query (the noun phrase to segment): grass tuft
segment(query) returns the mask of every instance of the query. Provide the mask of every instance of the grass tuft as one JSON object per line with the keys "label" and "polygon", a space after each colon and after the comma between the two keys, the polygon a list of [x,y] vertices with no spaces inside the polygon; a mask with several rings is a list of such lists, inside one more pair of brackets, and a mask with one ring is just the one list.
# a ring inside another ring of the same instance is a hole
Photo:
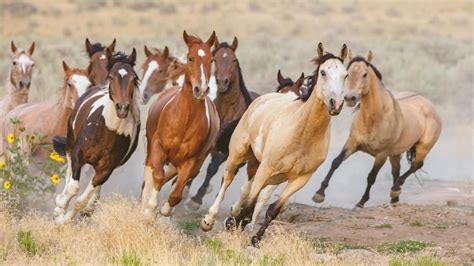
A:
{"label": "grass tuft", "polygon": [[22,230],[18,232],[17,237],[17,241],[20,247],[27,255],[32,257],[43,251],[45,249],[42,245],[38,243],[33,239],[31,231],[24,231]]}
{"label": "grass tuft", "polygon": [[379,246],[378,250],[381,252],[397,253],[401,253],[416,252],[424,249],[427,247],[431,246],[431,244],[422,241],[414,240],[402,240],[397,242],[384,244],[380,246]]}

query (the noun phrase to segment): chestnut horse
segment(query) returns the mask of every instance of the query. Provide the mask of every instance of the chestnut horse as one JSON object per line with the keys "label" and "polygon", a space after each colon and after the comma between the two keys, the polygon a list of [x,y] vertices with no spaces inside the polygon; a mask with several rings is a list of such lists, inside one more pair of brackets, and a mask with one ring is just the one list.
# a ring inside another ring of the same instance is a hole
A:
{"label": "chestnut horse", "polygon": [[291,196],[305,185],[313,174],[326,158],[330,139],[330,125],[331,115],[338,115],[343,105],[343,88],[346,71],[343,61],[347,54],[347,48],[344,44],[339,57],[329,53],[325,53],[321,42],[318,46],[318,56],[315,60],[317,67],[314,73],[313,83],[309,90],[308,94],[301,96],[297,100],[291,95],[279,93],[272,93],[261,96],[252,103],[241,119],[231,138],[226,171],[224,175],[221,188],[215,202],[210,208],[209,212],[201,222],[201,228],[205,231],[212,229],[215,217],[226,190],[235,177],[235,172],[238,166],[250,160],[256,162],[258,166],[255,176],[251,177],[242,188],[241,195],[239,202],[243,202],[243,207],[232,209],[232,217],[227,218],[225,222],[226,228],[234,228],[241,223],[243,229],[250,221],[258,197],[261,190],[268,185],[277,185],[288,180],[287,185],[276,202],[270,205],[267,211],[264,223],[252,238],[252,245],[257,246],[270,222],[275,218]]}
{"label": "chestnut horse", "polygon": [[211,161],[207,169],[207,173],[204,181],[198,190],[195,196],[190,199],[191,206],[196,207],[200,206],[205,195],[210,185],[211,178],[216,174],[221,164],[227,159],[229,151],[228,149],[230,138],[241,117],[252,101],[259,96],[258,94],[247,90],[240,65],[235,53],[238,46],[238,40],[235,36],[231,45],[226,42],[221,43],[216,39],[213,52],[213,59],[215,63],[215,74],[217,86],[217,94],[214,100],[221,122],[221,127],[219,136],[215,147],[211,153]]}
{"label": "chestnut horse", "polygon": [[[65,136],[67,131],[67,122],[70,114],[78,98],[87,91],[91,84],[87,76],[86,70],[75,68],[70,68],[63,60],[64,80],[63,87],[61,91],[61,95],[58,100],[27,104],[19,106],[8,113],[3,123],[3,136],[13,132],[15,136],[19,136],[20,141],[23,152],[30,154],[33,152],[29,150],[31,144],[35,146],[47,144],[52,144],[52,137],[58,135]],[[15,119],[21,122],[21,126],[25,130],[22,132],[19,131],[18,127],[11,123],[11,119]],[[33,136],[37,134],[42,137],[37,139],[28,138],[28,136]],[[8,145],[5,141],[4,146]]]}
{"label": "chestnut horse", "polygon": [[[357,57],[352,59],[350,54],[350,62],[348,66],[348,76],[345,82],[345,100],[348,106],[353,107],[360,101],[353,120],[350,134],[340,154],[333,160],[331,168],[320,188],[313,197],[314,202],[323,202],[325,197],[325,191],[334,172],[344,160],[357,151],[361,151],[369,154],[375,158],[374,165],[367,178],[367,186],[365,192],[356,207],[362,208],[369,199],[370,190],[376,179],[377,174],[388,158],[392,166],[393,184],[391,195],[391,203],[398,203],[401,190],[401,186],[409,175],[415,172],[423,166],[423,161],[438,139],[441,131],[441,120],[432,103],[425,98],[414,93],[406,92],[393,96],[391,92],[387,90],[382,82],[382,77],[380,73],[371,63],[373,57],[370,51],[367,59]],[[399,177],[401,153],[406,152],[411,165],[409,169],[403,175]]]}
{"label": "chestnut horse", "polygon": [[282,75],[280,70],[278,70],[277,77],[278,84],[279,84],[276,90],[276,92],[285,93],[293,93],[296,97],[294,98],[301,96],[302,92],[302,88],[305,78],[303,72],[296,82],[295,82],[290,78],[284,78]]}
{"label": "chestnut horse", "polygon": [[159,93],[164,90],[168,82],[171,81],[173,86],[177,85],[177,75],[173,73],[178,68],[182,69],[182,63],[179,62],[177,58],[171,55],[167,46],[162,51],[158,49],[150,49],[146,46],[144,46],[144,51],[147,58],[146,59],[142,66],[143,72],[142,80],[139,88],[141,97],[141,104],[147,104],[150,98],[154,95]]}
{"label": "chestnut horse", "polygon": [[[90,89],[78,100],[69,118],[67,133],[67,138],[55,137],[53,141],[55,150],[61,154],[66,154],[68,168],[64,190],[55,199],[56,207],[54,211],[56,216],[56,221],[61,224],[68,222],[79,212],[85,208],[91,209],[100,194],[100,189],[116,168],[124,164],[130,157],[137,147],[140,125],[140,114],[136,92],[139,80],[133,68],[136,60],[136,52],[134,48],[129,57],[122,53],[117,53],[112,56],[108,50],[110,60],[108,66],[107,83]],[[73,208],[67,211],[71,198],[78,194],[80,188],[79,183],[81,168],[87,163],[95,169],[95,174],[82,194],[77,198]]]}
{"label": "chestnut horse", "polygon": [[[209,81],[211,74],[211,48],[215,40],[215,31],[205,43],[197,37],[189,35],[184,30],[183,37],[188,48],[187,61],[185,65],[185,77],[183,87],[173,87],[164,91],[161,95],[152,105],[149,110],[146,130],[147,142],[147,156],[145,164],[145,184],[142,194],[142,208],[145,215],[151,217],[158,203],[158,194],[164,184],[177,174],[177,180],[173,185],[167,202],[162,207],[160,211],[163,216],[171,216],[174,207],[181,201],[183,190],[188,182],[197,175],[203,162],[215,143],[219,130],[219,116],[213,102],[207,95],[209,91]],[[164,165],[169,163],[169,168],[164,172]]]}
{"label": "chestnut horse", "polygon": [[97,85],[101,85],[105,84],[108,73],[108,62],[110,58],[107,58],[107,54],[106,50],[109,49],[110,53],[114,53],[116,41],[115,39],[106,47],[99,43],[92,44],[87,37],[85,43],[86,51],[90,59],[89,67],[87,67],[88,77],[94,86]]}

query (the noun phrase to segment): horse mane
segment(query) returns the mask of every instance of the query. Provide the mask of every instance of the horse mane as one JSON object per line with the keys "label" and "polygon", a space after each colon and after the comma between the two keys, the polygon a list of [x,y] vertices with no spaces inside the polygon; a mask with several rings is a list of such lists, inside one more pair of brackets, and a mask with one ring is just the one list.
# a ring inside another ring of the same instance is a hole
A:
{"label": "horse mane", "polygon": [[294,81],[289,78],[284,78],[284,79],[282,83],[279,83],[278,88],[277,86],[276,92],[281,92],[279,91],[285,87],[289,86],[293,86],[294,85]]}
{"label": "horse mane", "polygon": [[316,85],[318,78],[320,66],[325,62],[330,59],[337,59],[343,62],[341,58],[334,55],[330,53],[327,53],[323,55],[312,60],[317,66],[316,70],[313,72],[313,76],[308,80],[308,89],[307,93],[303,93],[295,100],[301,100],[305,102],[309,99]]}
{"label": "horse mane", "polygon": [[88,53],[89,57],[93,57],[91,56],[97,52],[103,51],[106,47],[100,43],[98,42],[91,45],[90,53],[86,51]]}
{"label": "horse mane", "polygon": [[349,63],[347,67],[348,70],[352,63],[357,62],[363,62],[368,66],[373,69],[373,70],[378,78],[382,81],[382,76],[378,69],[373,65],[367,61],[362,57],[360,56],[356,56],[358,57],[353,58]]}
{"label": "horse mane", "polygon": [[231,48],[231,46],[226,42],[221,42],[223,43],[219,43],[218,47],[213,49],[211,53],[212,53],[213,57],[215,55],[220,48]]}
{"label": "horse mane", "polygon": [[118,63],[127,64],[131,66],[132,68],[132,70],[135,75],[134,85],[137,87],[139,86],[140,81],[133,67],[135,66],[135,62],[130,59],[128,55],[122,52],[115,52],[110,59],[108,63],[108,72],[110,72],[113,66]]}

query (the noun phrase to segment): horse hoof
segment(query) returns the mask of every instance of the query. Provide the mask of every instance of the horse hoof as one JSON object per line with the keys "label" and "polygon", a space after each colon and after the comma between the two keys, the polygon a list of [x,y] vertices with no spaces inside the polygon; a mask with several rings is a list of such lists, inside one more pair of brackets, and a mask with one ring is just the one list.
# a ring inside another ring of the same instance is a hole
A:
{"label": "horse hoof", "polygon": [[173,209],[174,208],[170,206],[168,202],[167,202],[161,207],[160,211],[161,215],[166,216],[164,217],[168,217],[171,216]]}
{"label": "horse hoof", "polygon": [[245,230],[246,231],[253,231],[254,227],[255,229],[255,224],[254,223],[250,223],[246,225]]}
{"label": "horse hoof", "polygon": [[55,218],[55,222],[57,225],[61,225],[61,226],[66,224],[67,222],[67,221],[64,214],[63,214],[61,215],[60,215]]}
{"label": "horse hoof", "polygon": [[260,242],[259,238],[255,235],[251,238],[251,246],[255,248],[259,248],[259,242]]}
{"label": "horse hoof", "polygon": [[201,208],[202,203],[197,202],[192,199],[187,202],[186,207],[187,207],[192,210],[199,210],[200,206]]}
{"label": "horse hoof", "polygon": [[399,190],[397,191],[392,189],[390,193],[390,197],[392,198],[396,198],[400,196],[401,192],[401,190]]}
{"label": "horse hoof", "polygon": [[325,200],[325,196],[317,193],[315,193],[312,198],[312,200],[316,203],[321,203]]}
{"label": "horse hoof", "polygon": [[365,206],[360,203],[359,203],[355,205],[353,209],[354,210],[359,210],[363,209],[363,207]]}
{"label": "horse hoof", "polygon": [[214,222],[213,221],[209,222],[207,220],[207,214],[206,217],[201,220],[200,226],[202,231],[207,232],[211,230],[212,230]]}
{"label": "horse hoof", "polygon": [[65,209],[59,207],[55,207],[54,212],[54,216],[57,217],[61,215],[64,215],[66,211]]}
{"label": "horse hoof", "polygon": [[224,226],[225,230],[230,231],[231,231],[235,230],[237,226],[237,222],[235,218],[232,215],[231,217],[227,217],[224,221]]}

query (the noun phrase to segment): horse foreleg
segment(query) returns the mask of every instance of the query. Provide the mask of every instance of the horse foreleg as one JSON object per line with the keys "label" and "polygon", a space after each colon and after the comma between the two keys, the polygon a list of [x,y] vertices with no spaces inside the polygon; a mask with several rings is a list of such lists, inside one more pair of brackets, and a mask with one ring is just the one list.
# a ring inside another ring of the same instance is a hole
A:
{"label": "horse foreleg", "polygon": [[209,189],[211,179],[217,172],[219,168],[220,165],[227,159],[228,155],[220,152],[217,152],[212,154],[211,161],[207,169],[207,173],[204,181],[198,190],[195,196],[192,197],[191,200],[199,205],[203,204],[202,203],[203,198],[207,192],[208,187]]}
{"label": "horse foreleg", "polygon": [[90,216],[93,214],[97,207],[97,202],[98,202],[100,198],[101,186],[97,186],[97,188],[88,201],[86,206],[81,212],[81,216]]}
{"label": "horse foreleg", "polygon": [[197,174],[199,169],[196,166],[196,164],[200,163],[195,160],[189,160],[179,167],[178,174],[176,181],[173,185],[169,195],[168,201],[164,203],[164,204],[160,210],[160,212],[162,215],[167,217],[171,215],[175,206],[181,202],[182,198],[183,191],[187,184],[189,180],[190,180]]}
{"label": "horse foreleg", "polygon": [[67,158],[67,167],[65,184],[62,193],[56,196],[55,201],[56,206],[54,210],[55,216],[59,216],[64,215],[69,205],[70,200],[79,193],[80,187],[79,183],[81,171],[82,166],[81,166],[76,162],[72,160],[70,155],[68,153]]}
{"label": "horse foreleg", "polygon": [[[391,166],[392,167],[391,172],[393,179],[393,184],[395,184],[396,180],[399,178],[400,174],[400,170],[401,166],[400,163],[401,155],[390,156],[389,158]],[[394,198],[393,200],[396,202],[398,202],[398,197]]]}
{"label": "horse foreleg", "polygon": [[307,174],[309,175],[302,176],[295,179],[291,180],[280,195],[277,201],[270,205],[266,213],[264,222],[255,235],[251,239],[251,245],[257,247],[259,242],[262,238],[265,231],[270,224],[272,220],[274,220],[278,215],[280,211],[285,205],[290,197],[307,183],[311,176],[311,174]]}
{"label": "horse foreleg", "polygon": [[390,197],[391,195],[391,203],[393,204],[398,202],[399,201],[399,197],[401,193],[401,187],[409,176],[413,173],[414,173],[423,166],[423,161],[417,161],[419,162],[414,162],[406,172],[401,176],[395,182],[391,190]]}
{"label": "horse foreleg", "polygon": [[375,183],[376,177],[379,171],[384,164],[387,158],[388,157],[384,155],[382,156],[376,157],[373,167],[369,174],[367,178],[367,184],[365,192],[356,207],[361,208],[363,208],[365,203],[369,200],[369,196],[371,187]]}

